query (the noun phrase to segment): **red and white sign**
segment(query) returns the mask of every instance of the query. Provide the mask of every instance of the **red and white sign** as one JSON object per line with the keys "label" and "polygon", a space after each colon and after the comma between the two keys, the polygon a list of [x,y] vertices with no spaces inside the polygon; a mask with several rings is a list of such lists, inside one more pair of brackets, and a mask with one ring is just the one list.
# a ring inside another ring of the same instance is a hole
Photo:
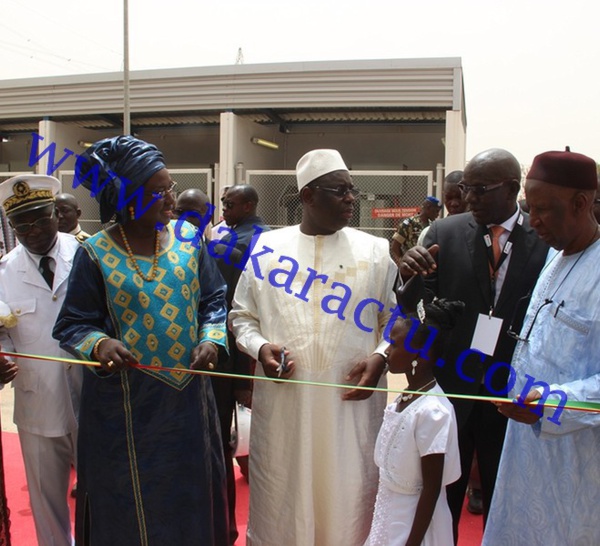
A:
{"label": "red and white sign", "polygon": [[420,207],[397,207],[395,208],[371,208],[371,216],[373,219],[394,218],[404,218],[416,215],[419,213]]}

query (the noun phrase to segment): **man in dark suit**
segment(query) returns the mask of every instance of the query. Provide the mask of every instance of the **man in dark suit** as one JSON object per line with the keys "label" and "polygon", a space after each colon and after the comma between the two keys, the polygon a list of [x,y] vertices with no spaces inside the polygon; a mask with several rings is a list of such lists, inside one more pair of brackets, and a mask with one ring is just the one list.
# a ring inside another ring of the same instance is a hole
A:
{"label": "man in dark suit", "polygon": [[222,200],[223,208],[223,217],[228,227],[221,229],[217,237],[224,243],[229,244],[234,238],[235,247],[240,251],[244,252],[250,244],[254,236],[262,231],[269,230],[262,219],[256,214],[259,197],[257,191],[253,186],[245,184],[231,186],[226,192]]}
{"label": "man in dark suit", "polygon": [[[466,305],[464,316],[451,335],[444,356],[444,362],[438,362],[436,378],[446,393],[486,396],[506,396],[509,366],[516,342],[507,331],[519,332],[531,291],[544,264],[548,248],[537,236],[529,224],[528,215],[521,212],[517,204],[521,174],[520,165],[514,156],[505,150],[491,149],[476,155],[466,167],[460,187],[471,211],[434,222],[425,239],[425,247],[415,247],[404,256],[400,268],[404,280],[416,273],[426,275],[425,284],[437,297],[463,301]],[[457,415],[462,474],[459,480],[447,488],[448,502],[453,515],[455,542],[458,534],[458,525],[474,452],[478,456],[485,520],[488,513],[497,473],[507,421],[490,402],[452,399]],[[471,353],[465,357],[465,349],[471,348],[475,336],[481,340],[482,326],[495,326],[497,332],[484,336],[487,356]],[[490,368],[496,361],[508,364]]]}
{"label": "man in dark suit", "polygon": [[[218,231],[216,239],[208,243],[211,255],[216,258],[218,268],[227,285],[227,304],[230,311],[234,292],[244,266],[240,263],[248,257],[244,254],[254,236],[270,229],[256,214],[258,195],[255,189],[247,184],[229,188],[223,198],[225,221],[229,227],[222,226]],[[212,376],[211,379],[221,426],[221,433],[226,467],[229,516],[229,544],[233,545],[239,535],[235,515],[236,496],[231,439],[232,418],[236,401],[246,406],[251,406],[252,379],[233,378]],[[207,213],[209,200],[206,194],[198,189],[189,189],[179,195],[174,212],[177,218],[191,212],[195,213],[184,218],[199,228]],[[229,355],[220,361],[218,371],[249,376],[253,376],[253,360],[238,349],[232,332],[228,330]],[[238,462],[246,478],[248,473],[247,456],[238,458]]]}

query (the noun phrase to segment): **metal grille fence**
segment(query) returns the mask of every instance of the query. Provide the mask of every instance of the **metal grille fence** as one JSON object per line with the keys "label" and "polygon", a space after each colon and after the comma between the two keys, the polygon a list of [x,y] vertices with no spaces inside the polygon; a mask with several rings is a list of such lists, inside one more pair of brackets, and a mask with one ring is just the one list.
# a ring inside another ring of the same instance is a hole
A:
{"label": "metal grille fence", "polygon": [[[96,200],[90,196],[90,191],[81,185],[73,189],[73,183],[75,175],[74,171],[59,171],[59,179],[62,185],[62,191],[74,195],[77,200],[82,211],[82,214],[79,221],[83,230],[93,235],[105,227],[100,221],[99,206]],[[176,195],[187,189],[195,188],[200,189],[208,195],[210,201],[212,202],[212,173],[211,169],[169,169],[169,173],[174,181],[177,182],[176,191]]]}
{"label": "metal grille fence", "polygon": [[[429,171],[350,171],[354,184],[361,192],[355,203],[354,214],[349,225],[373,235],[386,238],[390,240],[401,218],[416,214],[416,210],[421,206],[426,196],[433,194],[433,173]],[[297,224],[301,221],[302,210],[294,171],[254,171],[248,170],[246,174],[247,183],[253,185],[259,194],[258,213],[270,227],[282,227]]]}

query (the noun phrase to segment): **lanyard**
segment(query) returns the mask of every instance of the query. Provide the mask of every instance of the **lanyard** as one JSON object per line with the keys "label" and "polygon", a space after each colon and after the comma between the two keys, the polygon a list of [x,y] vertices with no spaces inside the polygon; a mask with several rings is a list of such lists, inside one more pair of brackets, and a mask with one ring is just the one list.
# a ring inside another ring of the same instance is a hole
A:
{"label": "lanyard", "polygon": [[486,226],[485,229],[484,240],[491,270],[490,287],[490,317],[491,317],[494,309],[496,294],[496,275],[502,265],[510,253],[514,243],[518,237],[518,232],[517,225],[522,225],[523,220],[523,216],[520,211],[516,221],[516,222],[507,240],[504,245],[499,257],[497,263],[494,263],[494,259],[492,245],[492,238],[489,230]]}

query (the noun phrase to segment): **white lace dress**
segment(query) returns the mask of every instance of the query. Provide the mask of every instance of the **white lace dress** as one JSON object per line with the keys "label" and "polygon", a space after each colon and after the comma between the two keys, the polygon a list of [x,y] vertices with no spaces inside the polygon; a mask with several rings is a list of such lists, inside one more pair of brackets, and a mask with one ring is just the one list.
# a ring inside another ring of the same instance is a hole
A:
{"label": "white lace dress", "polygon": [[[396,402],[385,408],[384,421],[378,436],[375,449],[375,460],[380,472],[379,486],[371,531],[364,546],[404,546],[411,530],[422,487],[421,457],[431,454],[445,453],[445,459],[441,490],[430,525],[421,546],[447,546],[453,544],[452,520],[446,499],[445,486],[457,480],[460,475],[460,462],[455,414],[452,406],[446,397],[432,396],[421,396],[399,413],[396,410]],[[444,393],[441,388],[435,385],[430,392]]]}

